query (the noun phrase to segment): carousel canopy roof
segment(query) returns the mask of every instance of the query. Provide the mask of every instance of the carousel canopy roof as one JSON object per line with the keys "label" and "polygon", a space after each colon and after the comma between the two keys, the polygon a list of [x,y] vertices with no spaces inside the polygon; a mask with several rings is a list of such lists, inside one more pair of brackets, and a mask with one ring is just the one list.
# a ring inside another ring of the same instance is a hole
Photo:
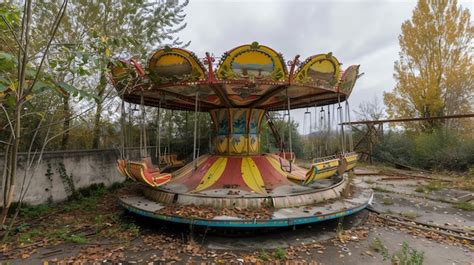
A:
{"label": "carousel canopy roof", "polygon": [[230,50],[223,55],[215,70],[214,67],[214,58],[207,53],[205,58],[201,60],[193,53],[183,49],[166,47],[154,52],[150,58],[147,66],[144,70],[135,60],[118,60],[109,64],[113,84],[127,102],[140,104],[142,95],[145,105],[182,110],[194,110],[198,92],[198,111],[206,111],[219,108],[260,108],[268,110],[281,110],[287,108],[287,100],[289,96],[291,109],[332,104],[338,102],[338,96],[342,102],[349,97],[359,75],[359,65],[352,65],[342,72],[339,61],[330,53],[314,55],[300,63],[298,55],[292,61],[288,61],[289,70],[281,54],[270,48],[255,42],[249,45],[243,45]]}

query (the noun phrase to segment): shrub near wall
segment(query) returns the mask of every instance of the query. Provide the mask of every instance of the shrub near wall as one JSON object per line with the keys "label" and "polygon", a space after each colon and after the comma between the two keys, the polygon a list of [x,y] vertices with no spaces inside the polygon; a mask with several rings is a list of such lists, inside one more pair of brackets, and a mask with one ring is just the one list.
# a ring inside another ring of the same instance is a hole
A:
{"label": "shrub near wall", "polygon": [[413,166],[425,169],[465,171],[474,166],[474,140],[464,138],[456,132],[445,129],[439,129],[429,133],[414,134],[410,132],[402,132],[390,131],[382,136],[380,142],[375,146],[374,151],[375,159],[381,162],[390,161]]}
{"label": "shrub near wall", "polygon": [[458,134],[445,129],[439,129],[431,133],[427,133],[421,134],[415,138],[415,156],[418,165],[426,168],[435,169],[457,170],[464,171],[468,170],[474,163],[474,140],[464,139]]}

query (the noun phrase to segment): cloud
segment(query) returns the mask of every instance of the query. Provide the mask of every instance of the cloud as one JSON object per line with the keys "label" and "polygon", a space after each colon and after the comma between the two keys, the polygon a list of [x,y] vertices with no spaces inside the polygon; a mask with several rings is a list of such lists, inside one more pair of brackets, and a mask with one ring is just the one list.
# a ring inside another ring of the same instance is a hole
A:
{"label": "cloud", "polygon": [[[349,1],[258,1],[232,0],[224,1],[194,0],[185,9],[188,26],[179,34],[182,40],[191,41],[190,49],[200,57],[204,57],[205,52],[210,52],[218,57],[224,52],[239,45],[257,41],[261,44],[267,45],[282,53],[286,60],[292,60],[297,53],[304,59],[314,54],[332,52],[343,64],[343,69],[353,64],[360,64],[365,75],[359,80],[350,99],[352,109],[356,108],[362,101],[372,100],[376,95],[381,101],[383,92],[392,90],[395,84],[393,77],[393,64],[398,58],[398,37],[401,32],[401,24],[411,17],[412,11],[416,5],[416,1]],[[304,110],[297,110],[293,116],[302,124]],[[462,6],[469,6],[469,1],[461,1]]]}

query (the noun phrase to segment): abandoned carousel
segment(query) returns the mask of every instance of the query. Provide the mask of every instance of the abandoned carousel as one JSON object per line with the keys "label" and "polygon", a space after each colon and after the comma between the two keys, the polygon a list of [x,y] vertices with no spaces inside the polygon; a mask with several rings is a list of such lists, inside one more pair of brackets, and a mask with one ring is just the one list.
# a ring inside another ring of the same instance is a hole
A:
{"label": "abandoned carousel", "polygon": [[[281,55],[272,49],[255,42],[228,50],[218,61],[207,52],[205,58],[199,58],[193,53],[184,49],[166,47],[153,53],[144,69],[136,60],[117,60],[110,63],[111,80],[122,100],[122,116],[126,115],[123,102],[150,107],[208,113],[212,121],[214,131],[211,152],[199,155],[196,145],[196,118],[194,122],[194,145],[192,157],[187,163],[173,154],[159,151],[152,158],[144,148],[139,157],[129,157],[124,151],[116,164],[121,174],[138,183],[119,196],[119,203],[129,211],[136,214],[165,221],[211,227],[245,228],[280,227],[319,222],[352,214],[364,209],[372,200],[372,191],[352,187],[348,172],[356,166],[357,154],[344,147],[332,154],[313,158],[308,166],[304,168],[296,164],[290,135],[287,142],[283,142],[279,129],[274,126],[272,113],[284,112],[284,120],[291,122],[291,109],[316,107],[337,106],[348,99],[359,75],[359,65],[352,65],[344,70],[340,69],[341,64],[331,53],[312,56],[301,62],[298,56],[286,63]],[[270,128],[280,151],[271,153],[263,153],[260,132],[263,123]],[[146,143],[146,134],[144,129],[142,140]]]}

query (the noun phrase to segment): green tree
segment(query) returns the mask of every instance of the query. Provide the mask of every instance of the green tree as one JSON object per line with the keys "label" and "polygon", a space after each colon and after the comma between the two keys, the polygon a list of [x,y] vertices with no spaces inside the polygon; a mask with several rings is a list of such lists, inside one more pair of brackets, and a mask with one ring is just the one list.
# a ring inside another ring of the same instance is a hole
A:
{"label": "green tree", "polygon": [[[113,98],[116,94],[114,89],[107,85],[107,66],[113,54],[125,59],[132,58],[145,60],[151,51],[165,44],[176,46],[187,46],[174,35],[186,26],[183,22],[185,16],[183,12],[188,2],[179,3],[179,1],[148,1],[144,0],[132,1],[106,0],[102,1],[71,0],[63,22],[58,30],[58,38],[53,52],[48,55],[47,65],[58,74],[54,77],[58,83],[66,82],[74,85],[95,95],[95,115],[88,117],[93,127],[89,143],[92,148],[98,148],[104,144],[103,134],[110,121],[102,116],[108,107],[117,107],[117,102],[113,102]],[[38,26],[47,25],[52,13],[60,7],[58,1],[41,1],[35,5],[35,22]],[[65,118],[63,125],[64,134],[61,143],[61,148],[67,148],[69,139],[68,131],[70,118],[79,109],[72,104],[68,93],[64,93],[62,113]]]}
{"label": "green tree", "polygon": [[[78,9],[84,13],[77,13],[74,19],[78,21],[74,28],[87,27],[84,49],[93,51],[90,67],[98,76],[95,80],[96,108],[93,131],[92,148],[98,148],[100,144],[100,135],[101,117],[103,109],[103,102],[107,86],[106,70],[111,54],[119,54],[124,57],[146,58],[150,51],[165,43],[176,46],[184,44],[173,35],[187,25],[182,23],[184,19],[183,8],[187,5],[187,1],[181,4],[176,1],[162,1],[150,2],[145,0],[133,1],[115,1],[109,0],[102,3],[81,0],[77,2]],[[100,21],[94,21],[95,17],[100,17]],[[91,20],[95,22],[92,25]]]}
{"label": "green tree", "polygon": [[[0,124],[1,150],[5,152],[4,159],[2,183],[3,201],[0,223],[4,224],[15,194],[19,200],[20,205],[29,185],[25,186],[27,175],[31,180],[31,175],[27,174],[35,159],[40,159],[46,145],[57,136],[49,134],[54,126],[55,112],[54,102],[62,95],[61,91],[66,91],[75,96],[85,96],[84,92],[66,83],[56,83],[52,73],[45,71],[44,65],[50,52],[62,19],[66,11],[68,0],[63,1],[61,5],[51,17],[47,28],[43,32],[34,20],[35,15],[32,1],[23,1],[23,7],[13,1],[0,4],[0,31],[5,48],[0,51]],[[18,182],[18,155],[19,151],[27,151],[29,155],[23,165],[25,174],[22,182]],[[41,142],[37,141],[41,132],[45,135]],[[15,218],[11,218],[10,229],[13,224]]]}
{"label": "green tree", "polygon": [[[417,5],[410,20],[405,21],[402,26],[402,33],[399,37],[401,51],[399,60],[395,62],[395,77],[397,84],[393,92],[385,93],[384,100],[387,107],[387,112],[390,118],[413,117],[427,117],[449,115],[471,112],[474,92],[474,64],[472,50],[472,45],[474,33],[474,28],[471,24],[469,9],[458,6],[456,0],[437,1],[429,0],[420,0]],[[410,129],[420,129],[424,131],[429,131],[438,126],[438,122],[431,121],[423,123],[408,123],[404,125]]]}
{"label": "green tree", "polygon": [[[0,7],[0,15],[4,26],[1,28],[4,33],[6,30],[11,37],[4,41],[9,52],[0,52],[0,79],[3,84],[0,97],[0,101],[4,115],[2,121],[6,121],[6,125],[2,126],[8,130],[6,140],[1,142],[5,144],[5,162],[2,181],[3,200],[2,211],[0,218],[0,224],[4,224],[15,193],[15,187],[17,183],[18,154],[20,147],[23,134],[22,121],[23,116],[30,111],[28,108],[30,101],[47,86],[48,79],[42,73],[42,66],[44,62],[45,56],[48,52],[52,41],[55,35],[59,24],[64,13],[67,2],[66,0],[50,26],[50,34],[46,36],[46,44],[41,51],[35,53],[32,38],[31,40],[32,24],[32,1],[27,0],[24,4],[22,20],[20,21],[18,9],[15,5],[9,4],[2,4]],[[41,54],[36,58],[35,54]]]}

